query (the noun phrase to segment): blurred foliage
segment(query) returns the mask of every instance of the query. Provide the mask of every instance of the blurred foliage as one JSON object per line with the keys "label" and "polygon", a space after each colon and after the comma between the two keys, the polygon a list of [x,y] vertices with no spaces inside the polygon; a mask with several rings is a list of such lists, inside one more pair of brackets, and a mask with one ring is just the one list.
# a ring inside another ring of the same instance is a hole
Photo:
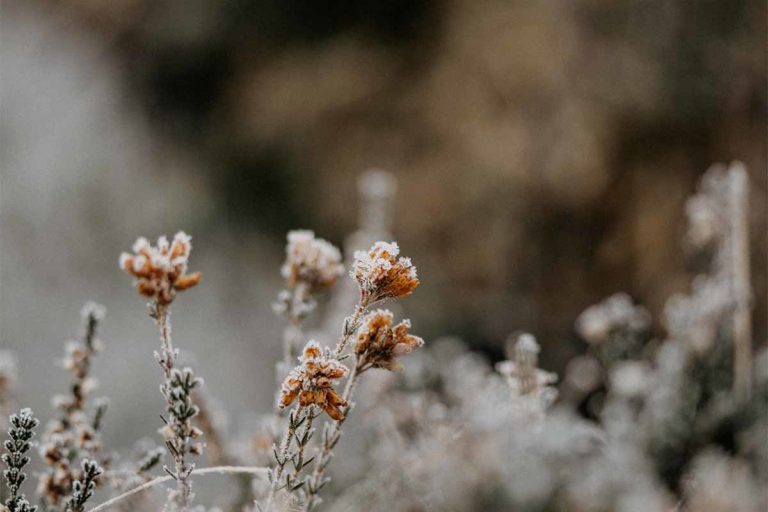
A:
{"label": "blurred foliage", "polygon": [[[523,324],[540,334],[544,344],[568,337],[573,318],[584,306],[616,290],[627,289],[657,312],[669,294],[684,287],[689,272],[679,241],[682,202],[698,176],[714,161],[744,160],[753,180],[753,233],[766,233],[766,97],[765,4],[756,0],[671,2],[638,0],[586,0],[536,3],[506,0],[350,1],[201,0],[181,1],[119,0],[107,3],[78,0],[49,6],[66,10],[107,41],[161,137],[198,161],[227,221],[280,236],[288,227],[311,227],[337,241],[354,227],[355,174],[370,166],[390,168],[401,182],[395,234],[419,263],[430,269],[424,288],[434,306],[419,308],[422,321],[489,345]],[[764,265],[754,265],[758,339],[765,339],[766,274]],[[754,262],[766,261],[765,237],[755,236]]]}

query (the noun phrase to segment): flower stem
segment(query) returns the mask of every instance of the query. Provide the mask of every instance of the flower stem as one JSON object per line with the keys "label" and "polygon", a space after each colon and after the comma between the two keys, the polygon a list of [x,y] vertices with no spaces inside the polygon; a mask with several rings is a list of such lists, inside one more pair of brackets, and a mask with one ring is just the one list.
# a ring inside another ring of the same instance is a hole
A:
{"label": "flower stem", "polygon": [[[291,446],[295,436],[295,432],[302,422],[301,415],[306,409],[300,405],[293,410],[289,416],[289,424],[281,444],[279,457],[276,453],[276,465],[273,472],[270,490],[264,506],[265,512],[270,510],[275,494],[279,490],[282,477],[286,465],[290,459],[289,455]],[[309,417],[313,416],[310,413]]]}
{"label": "flower stem", "polygon": [[732,167],[731,172],[732,176],[730,189],[732,196],[729,202],[731,208],[730,217],[732,223],[730,236],[732,268],[731,272],[736,302],[735,310],[732,321],[734,352],[734,389],[740,398],[749,399],[751,387],[752,356],[751,337],[751,299],[749,245],[748,190],[748,179],[746,171],[742,165]]}
{"label": "flower stem", "polygon": [[334,357],[338,359],[342,354],[348,342],[357,330],[364,314],[368,306],[367,302],[361,298],[355,308],[355,311],[349,317],[345,318],[341,336],[334,351]]}
{"label": "flower stem", "polygon": [[308,478],[306,496],[302,511],[307,512],[312,510],[319,502],[318,494],[326,482],[324,474],[326,468],[330,462],[333,450],[341,437],[341,427],[353,407],[351,400],[357,385],[359,378],[363,371],[362,358],[358,356],[347,381],[342,397],[349,405],[342,411],[343,417],[339,420],[334,420],[323,432],[322,444],[316,457],[312,475]]}
{"label": "flower stem", "polygon": [[[155,309],[155,319],[159,329],[162,348],[162,352],[157,359],[164,373],[165,383],[162,387],[169,409],[174,405],[170,395],[171,381],[171,376],[176,360],[176,352],[174,351],[171,334],[170,311],[168,305],[156,304]],[[182,440],[180,449],[174,446],[174,440],[168,440],[166,444],[174,460],[175,470],[175,477],[177,484],[177,491],[175,498],[177,505],[184,511],[188,505],[191,489],[188,479],[191,469],[186,463],[184,446],[187,440]]]}

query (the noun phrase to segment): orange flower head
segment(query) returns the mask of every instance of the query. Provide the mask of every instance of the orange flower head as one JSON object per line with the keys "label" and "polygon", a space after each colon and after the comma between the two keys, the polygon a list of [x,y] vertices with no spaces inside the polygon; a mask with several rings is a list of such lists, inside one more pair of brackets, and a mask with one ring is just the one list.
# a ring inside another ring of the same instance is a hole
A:
{"label": "orange flower head", "polygon": [[170,304],[175,297],[176,292],[188,289],[198,284],[202,276],[200,272],[186,274],[188,261],[191,250],[191,237],[182,232],[178,232],[171,243],[163,236],[159,237],[156,246],[152,246],[146,238],[140,237],[134,244],[132,248],[133,253],[122,253],[119,260],[120,267],[135,278],[135,286],[140,294],[152,299],[158,304],[165,305]]}
{"label": "orange flower head", "polygon": [[400,370],[401,364],[397,361],[398,357],[409,353],[415,349],[423,346],[424,342],[422,338],[409,334],[409,330],[411,326],[410,320],[404,320],[393,327],[393,315],[390,311],[381,309],[372,312],[367,315],[358,333],[355,345],[355,353],[362,358],[363,367],[383,368],[392,371]]}
{"label": "orange flower head", "polygon": [[396,242],[389,243],[378,241],[368,252],[362,251],[356,251],[354,255],[354,262],[350,275],[356,280],[365,299],[371,304],[384,299],[401,297],[409,295],[419,284],[416,268],[408,257],[399,257],[399,248]]}
{"label": "orange flower head", "polygon": [[339,421],[343,420],[344,416],[340,408],[347,406],[347,401],[340,396],[333,387],[335,381],[345,376],[348,370],[346,366],[330,356],[330,351],[322,349],[314,340],[310,340],[305,347],[299,359],[299,365],[294,368],[282,383],[278,407],[282,409],[290,405],[298,396],[300,406],[316,405],[326,412],[333,419]]}

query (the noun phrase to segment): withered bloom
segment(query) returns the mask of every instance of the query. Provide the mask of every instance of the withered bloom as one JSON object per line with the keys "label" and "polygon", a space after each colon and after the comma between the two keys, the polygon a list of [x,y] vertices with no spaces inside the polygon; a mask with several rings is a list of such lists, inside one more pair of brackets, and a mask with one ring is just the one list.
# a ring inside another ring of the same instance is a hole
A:
{"label": "withered bloom", "polygon": [[393,315],[390,311],[381,309],[369,313],[364,320],[361,328],[358,333],[354,349],[360,359],[362,368],[382,368],[393,371],[400,369],[402,365],[396,360],[400,356],[409,353],[416,348],[423,346],[424,342],[422,338],[409,334],[410,320],[404,320],[393,327]]}
{"label": "withered bloom", "polygon": [[350,275],[357,281],[364,299],[370,304],[384,299],[401,297],[409,295],[419,284],[416,268],[408,257],[399,257],[399,248],[396,242],[389,243],[378,241],[368,252],[362,251],[356,251],[354,255],[354,262]]}
{"label": "withered bloom", "polygon": [[160,305],[166,305],[172,302],[177,291],[185,290],[198,284],[202,276],[200,272],[187,274],[188,259],[191,251],[191,237],[182,232],[178,232],[170,244],[165,236],[159,237],[156,248],[152,246],[145,237],[139,237],[132,248],[133,254],[122,252],[119,262],[122,269],[136,278],[135,285],[140,294],[152,299]]}
{"label": "withered bloom", "polygon": [[302,284],[308,287],[310,293],[332,287],[345,270],[341,263],[341,254],[338,248],[325,240],[316,238],[313,231],[305,230],[295,230],[288,233],[287,237],[288,243],[286,247],[286,260],[281,269],[282,275],[286,280],[290,289]]}
{"label": "withered bloom", "polygon": [[527,333],[523,333],[517,336],[511,336],[507,343],[507,349],[510,359],[498,362],[494,368],[505,378],[514,396],[529,395],[538,392],[557,381],[557,375],[538,368],[538,355],[540,351],[540,347],[533,336]]}
{"label": "withered bloom", "polygon": [[307,343],[299,360],[300,364],[291,371],[282,384],[278,406],[282,409],[288,406],[298,397],[300,406],[316,405],[326,412],[333,420],[341,421],[344,417],[339,407],[346,407],[347,403],[333,388],[334,381],[344,377],[348,371],[347,367],[331,357],[328,351],[323,351],[315,341],[311,340]]}

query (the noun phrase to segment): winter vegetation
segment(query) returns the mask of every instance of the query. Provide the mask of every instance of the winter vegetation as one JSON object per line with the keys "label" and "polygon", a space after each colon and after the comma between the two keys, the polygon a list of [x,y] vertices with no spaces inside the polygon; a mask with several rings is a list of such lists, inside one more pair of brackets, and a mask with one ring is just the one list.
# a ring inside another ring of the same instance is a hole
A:
{"label": "winter vegetation", "polygon": [[[560,377],[538,365],[541,348],[534,334],[521,331],[508,336],[505,360],[493,362],[454,337],[425,341],[404,314],[400,299],[419,292],[420,276],[428,279],[430,268],[418,268],[389,237],[393,178],[380,170],[362,177],[362,220],[344,252],[307,230],[289,231],[282,273],[284,289],[275,291],[274,311],[283,324],[282,357],[275,364],[275,407],[262,413],[257,424],[227,426],[216,403],[226,404],[226,396],[213,401],[193,368],[181,364],[185,341],[172,338],[171,309],[184,307],[184,296],[205,285],[200,272],[190,272],[191,237],[183,232],[153,243],[142,237],[119,260],[119,269],[131,277],[160,338],[154,356],[164,409],[145,416],[158,419],[137,437],[155,434],[156,442],[133,454],[113,452],[101,429],[110,416],[107,399],[91,397],[97,388],[98,358],[109,358],[109,347],[98,336],[106,308],[89,302],[82,310],[82,336],[66,345],[62,368],[70,375],[70,386],[52,400],[55,418],[43,429],[29,408],[14,414],[14,385],[25,364],[10,353],[0,353],[0,408],[5,429],[3,511],[81,512],[162,510],[167,512],[364,510],[375,511],[481,511],[760,512],[768,507],[768,351],[752,335],[747,173],[740,163],[709,168],[685,206],[689,224],[685,242],[702,268],[686,294],[670,297],[661,320],[666,336],[654,336],[652,314],[626,294],[616,293],[571,319],[583,343],[583,353],[570,361]],[[197,483],[214,475],[231,480],[235,490],[199,492]],[[322,314],[321,332],[309,334],[305,319]],[[42,471],[28,472],[29,460],[38,456]]]}

